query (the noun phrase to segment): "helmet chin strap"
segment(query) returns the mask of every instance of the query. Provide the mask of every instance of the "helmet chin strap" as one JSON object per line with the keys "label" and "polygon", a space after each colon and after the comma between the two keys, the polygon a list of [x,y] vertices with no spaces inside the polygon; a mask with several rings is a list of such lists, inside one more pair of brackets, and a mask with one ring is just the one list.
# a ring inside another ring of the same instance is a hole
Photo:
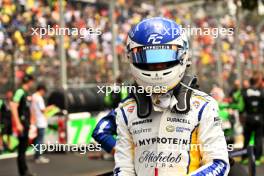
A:
{"label": "helmet chin strap", "polygon": [[[172,88],[173,94],[174,95],[177,101],[176,105],[172,108],[172,112],[179,113],[181,114],[188,113],[190,109],[190,99],[193,91],[197,88],[198,88],[197,81],[197,77],[192,75],[184,75],[180,83],[173,90]],[[135,91],[132,95],[134,98],[137,104],[137,114],[139,118],[147,118],[151,113],[153,106],[151,98],[146,92],[144,93],[136,93],[139,91]]]}

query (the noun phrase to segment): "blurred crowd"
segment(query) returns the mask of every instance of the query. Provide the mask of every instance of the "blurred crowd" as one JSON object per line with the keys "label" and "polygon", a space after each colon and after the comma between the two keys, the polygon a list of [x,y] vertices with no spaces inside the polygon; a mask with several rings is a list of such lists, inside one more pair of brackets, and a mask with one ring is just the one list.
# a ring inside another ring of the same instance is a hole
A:
{"label": "blurred crowd", "polygon": [[[253,138],[254,144],[254,149],[256,160],[256,165],[258,166],[264,163],[263,148],[264,121],[263,115],[264,115],[263,107],[264,103],[264,75],[260,72],[254,70],[252,78],[251,76],[249,80],[244,80],[242,86],[237,79],[231,87],[231,91],[227,94],[224,93],[223,89],[215,85],[211,91],[211,95],[217,100],[219,107],[219,116],[222,121],[222,128],[225,134],[227,142],[235,144],[235,148],[239,148],[243,146],[246,149],[250,142]],[[242,164],[248,164],[248,160],[246,156],[242,156]]]}
{"label": "blurred crowd", "polygon": [[[59,24],[59,6],[58,1],[40,0],[41,1],[27,0],[22,0],[18,1],[10,0],[0,0],[0,71],[0,84],[3,90],[5,86],[11,83],[13,76],[18,80],[25,74],[34,74],[40,82],[45,82],[48,87],[60,86],[59,36],[53,35],[48,35],[42,36],[36,35],[32,35],[32,28],[46,28],[49,26],[56,28]],[[102,35],[81,37],[77,35],[64,35],[64,47],[66,51],[68,83],[71,85],[93,83],[104,83],[113,81],[113,63],[112,48],[111,15],[108,4],[103,1],[98,0],[96,4],[71,1],[64,1],[65,13],[64,12],[65,27],[70,28],[101,28]],[[194,35],[190,36],[192,57],[194,71],[198,74],[202,88],[208,92],[214,83],[220,83],[215,78],[219,78],[217,71],[217,58],[222,60],[221,78],[225,92],[230,90],[230,85],[237,77],[238,70],[236,68],[238,58],[242,63],[242,69],[243,78],[246,79],[252,76],[252,71],[260,64],[260,56],[259,45],[264,51],[264,31],[258,34],[256,30],[256,24],[250,23],[243,18],[240,23],[239,40],[239,54],[236,54],[235,35],[228,35],[215,38],[211,35]],[[117,0],[115,4],[114,17],[115,22],[114,29],[116,32],[115,47],[119,64],[119,70],[123,78],[129,79],[129,71],[127,61],[125,54],[125,42],[127,33],[131,26],[140,21],[142,18],[161,15],[175,20],[184,27],[189,26],[202,28],[207,27],[212,28],[219,27],[236,29],[237,25],[233,6],[226,3],[227,8],[223,11],[216,15],[216,6],[212,5],[202,5],[198,6],[182,5],[162,5],[158,7],[152,4],[142,3],[132,0]],[[12,62],[15,66],[14,75],[12,75]],[[217,15],[219,16],[219,25],[217,22]]]}

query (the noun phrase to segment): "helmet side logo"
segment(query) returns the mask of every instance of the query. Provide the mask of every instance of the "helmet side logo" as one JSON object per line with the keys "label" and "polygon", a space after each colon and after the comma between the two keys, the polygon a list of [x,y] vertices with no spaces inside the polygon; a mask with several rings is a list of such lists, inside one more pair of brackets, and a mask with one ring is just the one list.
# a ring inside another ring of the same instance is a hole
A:
{"label": "helmet side logo", "polygon": [[156,44],[160,44],[162,39],[164,38],[161,36],[157,36],[160,34],[151,34],[149,37],[147,42],[149,43]]}

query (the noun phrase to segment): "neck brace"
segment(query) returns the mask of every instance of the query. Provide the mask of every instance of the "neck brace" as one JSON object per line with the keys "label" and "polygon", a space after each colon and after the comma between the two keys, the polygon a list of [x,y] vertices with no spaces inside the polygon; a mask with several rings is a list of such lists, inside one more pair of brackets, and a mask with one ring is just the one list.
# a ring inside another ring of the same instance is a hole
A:
{"label": "neck brace", "polygon": [[[173,94],[172,96],[176,97],[177,102],[173,108],[171,110],[176,113],[184,114],[189,112],[190,108],[190,101],[191,95],[193,91],[192,89],[194,89],[198,88],[197,80],[196,76],[189,75],[185,75],[181,81],[178,86],[177,86],[172,90]],[[133,96],[137,104],[137,114],[139,118],[144,118],[148,117],[151,113],[153,106],[152,102],[151,97],[146,94],[148,93],[136,93],[139,91],[134,91],[136,92],[131,95]]]}

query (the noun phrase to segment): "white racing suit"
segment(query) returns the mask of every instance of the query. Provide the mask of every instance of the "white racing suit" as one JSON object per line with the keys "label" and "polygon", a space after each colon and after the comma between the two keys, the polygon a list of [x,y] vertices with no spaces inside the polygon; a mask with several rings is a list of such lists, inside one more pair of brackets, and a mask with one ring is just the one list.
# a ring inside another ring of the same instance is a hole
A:
{"label": "white racing suit", "polygon": [[[155,104],[150,116],[143,119],[137,117],[137,104],[133,98],[127,100],[116,109],[117,114],[116,118],[117,128],[117,139],[115,157],[115,165],[114,176],[183,176],[187,175],[196,176],[226,176],[229,171],[229,164],[227,147],[224,134],[221,128],[221,122],[218,116],[218,106],[215,100],[206,94],[197,90],[193,92],[190,101],[190,111],[186,114],[173,113],[171,109],[177,102],[174,96],[167,94],[159,99]],[[152,101],[154,104],[154,99],[152,96]]]}

